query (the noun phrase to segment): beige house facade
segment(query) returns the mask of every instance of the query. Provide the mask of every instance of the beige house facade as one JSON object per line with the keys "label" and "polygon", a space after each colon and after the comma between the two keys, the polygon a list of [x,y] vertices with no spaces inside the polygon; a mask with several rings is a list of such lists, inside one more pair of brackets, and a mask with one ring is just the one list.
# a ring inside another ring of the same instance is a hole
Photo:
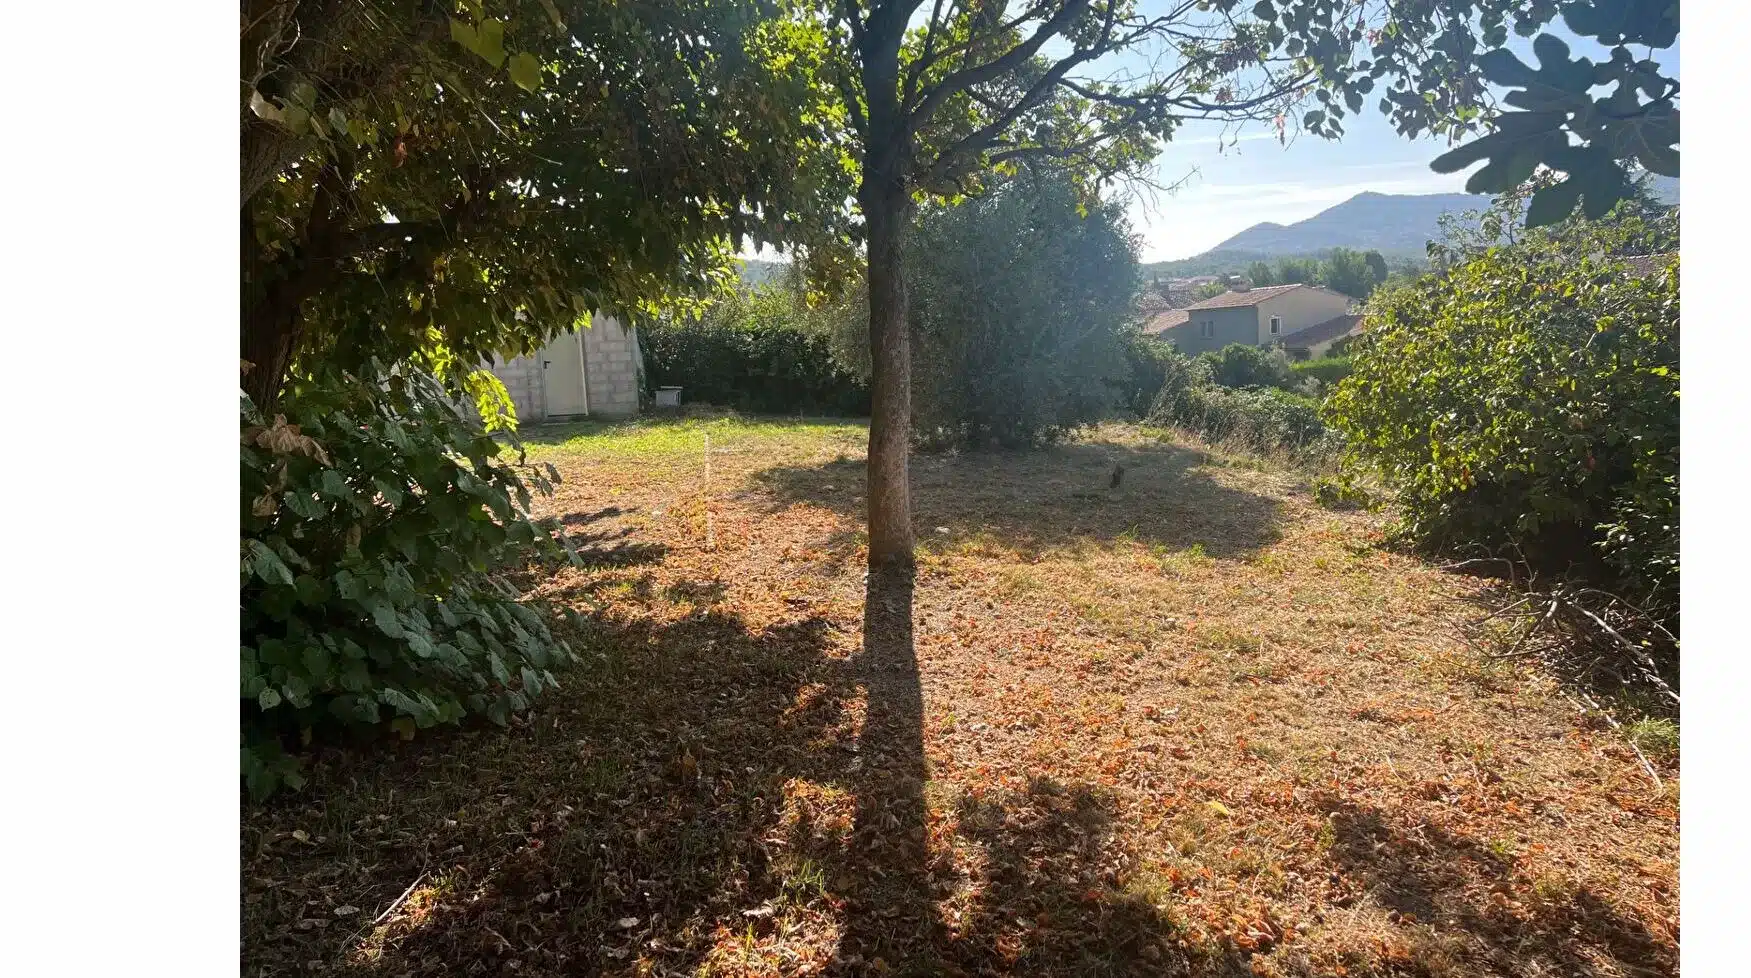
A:
{"label": "beige house facade", "polygon": [[1347,313],[1354,301],[1348,296],[1319,286],[1304,284],[1238,289],[1200,301],[1184,309],[1186,319],[1160,331],[1159,336],[1182,352],[1192,354],[1218,350],[1235,343],[1254,346],[1269,346],[1281,343],[1290,335]]}
{"label": "beige house facade", "polygon": [[639,372],[641,357],[636,331],[610,316],[597,314],[588,327],[575,327],[554,337],[537,354],[505,360],[495,358],[487,367],[504,383],[514,403],[519,420],[528,423],[588,417],[621,418],[636,415],[639,409]]}

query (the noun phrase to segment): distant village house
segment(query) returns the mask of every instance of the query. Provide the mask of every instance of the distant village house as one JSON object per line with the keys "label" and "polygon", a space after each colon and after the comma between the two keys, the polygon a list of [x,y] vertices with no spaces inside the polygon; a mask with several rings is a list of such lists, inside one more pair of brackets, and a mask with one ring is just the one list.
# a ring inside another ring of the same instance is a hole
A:
{"label": "distant village house", "polygon": [[1264,347],[1279,346],[1297,357],[1320,357],[1337,342],[1360,331],[1362,319],[1351,311],[1355,301],[1348,296],[1320,286],[1302,283],[1254,288],[1243,282],[1233,290],[1180,307],[1153,312],[1145,322],[1144,332],[1172,345],[1181,352],[1192,354],[1218,350],[1235,343]]}

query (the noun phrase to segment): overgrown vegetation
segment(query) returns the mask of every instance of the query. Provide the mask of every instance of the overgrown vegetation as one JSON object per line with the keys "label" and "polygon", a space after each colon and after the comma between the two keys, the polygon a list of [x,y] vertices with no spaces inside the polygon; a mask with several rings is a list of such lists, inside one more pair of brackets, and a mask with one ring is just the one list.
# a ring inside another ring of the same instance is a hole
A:
{"label": "overgrown vegetation", "polygon": [[798,290],[773,283],[750,291],[739,291],[710,305],[701,316],[679,315],[664,317],[640,331],[648,387],[680,386],[687,401],[758,413],[861,415],[869,413],[868,385],[835,358],[821,311],[811,310]]}
{"label": "overgrown vegetation", "polygon": [[1276,387],[1288,389],[1294,381],[1291,359],[1279,348],[1268,349],[1243,343],[1233,343],[1219,350],[1198,355],[1208,365],[1212,381],[1222,386],[1236,388]]}
{"label": "overgrown vegetation", "polygon": [[1353,374],[1338,384],[1327,403],[1326,416],[1348,436],[1349,459],[1395,490],[1407,537],[1434,551],[1510,558],[1543,573],[1597,581],[1676,631],[1678,584],[1679,293],[1677,256],[1646,274],[1622,262],[1621,255],[1676,244],[1677,212],[1600,222],[1572,220],[1552,232],[1534,232],[1510,245],[1459,256],[1446,272],[1382,294],[1369,307],[1370,331],[1353,349]]}
{"label": "overgrown vegetation", "polygon": [[[1109,415],[1127,396],[1131,381],[1131,300],[1138,282],[1137,261],[1121,204],[1108,201],[1087,202],[1073,182],[1060,172],[1028,172],[984,197],[955,206],[926,209],[909,239],[906,261],[914,349],[912,411],[916,440],[933,446],[1019,446],[1046,443]],[[858,311],[841,318],[839,350],[867,366],[868,319]]]}
{"label": "overgrown vegetation", "polygon": [[1323,465],[1332,461],[1341,442],[1320,418],[1318,403],[1313,398],[1284,389],[1294,378],[1281,351],[1267,351],[1235,343],[1221,351],[1193,357],[1167,350],[1159,359],[1164,380],[1146,418],[1149,423],[1181,429],[1212,443],[1223,443],[1254,452],[1285,456],[1299,464]]}
{"label": "overgrown vegetation", "polygon": [[1317,359],[1307,360],[1291,363],[1290,369],[1295,377],[1304,379],[1311,378],[1318,381],[1322,386],[1331,385],[1349,375],[1352,369],[1351,362],[1347,356],[1328,356]]}
{"label": "overgrown vegetation", "polygon": [[458,407],[434,376],[407,366],[389,372],[374,364],[356,375],[330,371],[287,392],[275,417],[265,418],[245,395],[241,401],[241,644],[242,770],[249,789],[258,797],[300,780],[293,752],[304,745],[376,731],[402,734],[479,715],[503,724],[535,694],[557,682],[552,670],[570,659],[539,609],[520,600],[501,575],[539,551],[557,553],[551,534],[529,519],[530,489],[546,490],[548,479],[508,462],[508,450]]}

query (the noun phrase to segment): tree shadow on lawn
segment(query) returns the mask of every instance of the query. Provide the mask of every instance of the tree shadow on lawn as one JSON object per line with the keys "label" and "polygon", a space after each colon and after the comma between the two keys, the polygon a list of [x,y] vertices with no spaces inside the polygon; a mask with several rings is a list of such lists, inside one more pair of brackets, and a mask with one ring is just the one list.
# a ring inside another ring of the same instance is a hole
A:
{"label": "tree shadow on lawn", "polygon": [[[244,813],[244,974],[332,974],[367,976],[745,973],[916,974],[1155,974],[1172,949],[1173,926],[1162,914],[1101,884],[1108,863],[1098,830],[1110,816],[1093,788],[1040,785],[1008,797],[996,791],[960,807],[966,842],[982,848],[989,877],[946,923],[938,904],[966,887],[946,838],[926,834],[946,813],[926,810],[921,691],[911,634],[911,580],[876,576],[861,650],[832,622],[813,615],[755,630],[737,616],[711,611],[660,624],[647,617],[601,621],[572,641],[590,665],[508,732],[471,729],[328,759],[304,792]],[[393,906],[381,930],[370,922]]]}
{"label": "tree shadow on lawn", "polygon": [[1464,937],[1464,954],[1484,956],[1489,966],[1508,973],[1566,975],[1676,973],[1675,941],[1663,943],[1640,921],[1624,913],[1594,891],[1552,877],[1543,892],[1515,893],[1510,885],[1515,875],[1513,855],[1425,824],[1410,827],[1388,820],[1380,811],[1345,800],[1329,799],[1334,836],[1330,857],[1344,875],[1358,881],[1379,905],[1411,922],[1430,926],[1437,935]]}
{"label": "tree shadow on lawn", "polygon": [[[1125,538],[1174,550],[1200,546],[1209,557],[1240,557],[1280,539],[1281,501],[1224,485],[1202,470],[1205,454],[1177,446],[1142,447],[1107,443],[1076,443],[1029,451],[1000,451],[914,456],[911,465],[913,516],[921,547],[938,548],[945,542],[935,528],[948,528],[950,539],[988,534],[1021,551],[1035,553],[1085,540],[1110,541]],[[853,458],[810,467],[775,467],[756,473],[753,480],[781,507],[800,502],[832,509],[862,521],[864,514],[865,461]],[[1109,487],[1115,465],[1124,468],[1118,489]]]}
{"label": "tree shadow on lawn", "polygon": [[630,542],[635,530],[631,526],[615,523],[629,512],[615,505],[590,512],[569,512],[558,515],[556,521],[564,537],[585,567],[622,567],[660,563],[668,551],[661,543]]}

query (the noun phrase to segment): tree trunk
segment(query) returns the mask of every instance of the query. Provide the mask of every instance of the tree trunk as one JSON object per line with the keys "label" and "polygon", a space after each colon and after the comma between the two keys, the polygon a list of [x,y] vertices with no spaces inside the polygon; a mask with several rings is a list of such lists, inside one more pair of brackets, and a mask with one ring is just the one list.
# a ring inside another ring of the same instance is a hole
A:
{"label": "tree trunk", "polygon": [[905,24],[891,14],[871,19],[863,50],[864,87],[869,110],[859,201],[866,225],[872,407],[867,466],[869,564],[872,573],[885,568],[910,568],[914,559],[909,495],[910,389],[910,358],[907,299],[902,266],[902,243],[911,207],[908,183],[912,138],[898,93],[899,50]]}
{"label": "tree trunk", "polygon": [[906,219],[905,201],[879,197],[864,206],[868,230],[868,292],[872,372],[871,389],[872,405],[867,470],[869,562],[872,569],[890,565],[905,566],[912,564],[913,546],[909,493],[910,391],[910,351],[906,293],[901,260],[902,236]]}
{"label": "tree trunk", "polygon": [[263,303],[245,310],[241,327],[241,359],[253,365],[242,377],[242,387],[259,410],[271,418],[298,346],[300,310],[298,304]]}

